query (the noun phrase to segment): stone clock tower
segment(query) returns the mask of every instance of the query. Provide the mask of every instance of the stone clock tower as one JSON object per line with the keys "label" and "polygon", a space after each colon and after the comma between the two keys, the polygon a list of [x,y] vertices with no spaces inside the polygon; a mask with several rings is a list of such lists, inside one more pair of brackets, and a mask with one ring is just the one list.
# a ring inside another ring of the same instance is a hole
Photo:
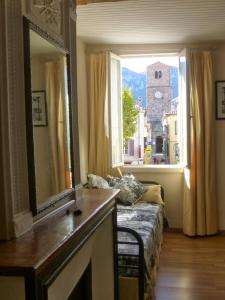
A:
{"label": "stone clock tower", "polygon": [[148,103],[147,110],[147,121],[150,125],[151,130],[152,154],[158,154],[163,153],[163,130],[162,121],[164,113],[169,113],[171,109],[172,91],[171,73],[170,71],[171,67],[165,64],[158,62],[155,63],[147,67],[147,99]]}

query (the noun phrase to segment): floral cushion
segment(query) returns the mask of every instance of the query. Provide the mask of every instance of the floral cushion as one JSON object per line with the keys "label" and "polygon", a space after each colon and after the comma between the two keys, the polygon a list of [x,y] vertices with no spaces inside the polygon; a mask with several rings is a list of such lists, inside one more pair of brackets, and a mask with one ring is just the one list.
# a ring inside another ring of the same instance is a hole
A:
{"label": "floral cushion", "polygon": [[88,174],[87,179],[88,177],[88,187],[91,188],[98,188],[109,189],[111,188],[106,180],[100,176],[99,176],[92,174]]}
{"label": "floral cushion", "polygon": [[136,196],[133,192],[126,184],[127,183],[121,182],[117,182],[113,187],[113,188],[118,189],[120,189],[120,191],[116,197],[117,202],[120,204],[128,206],[133,204],[137,201]]}
{"label": "floral cushion", "polygon": [[146,191],[146,189],[144,185],[136,179],[134,175],[130,174],[128,174],[123,176],[123,181],[124,179],[127,183],[127,184],[132,191],[133,191],[137,198],[138,199],[143,196],[143,195]]}
{"label": "floral cushion", "polygon": [[120,193],[118,194],[116,198],[120,204],[125,205],[131,205],[135,203],[144,193],[145,192],[145,188],[143,184],[141,184],[138,180],[137,181],[133,175],[127,174],[129,175],[125,175],[120,178],[119,177],[107,176],[107,180],[109,184],[111,187],[120,189]]}

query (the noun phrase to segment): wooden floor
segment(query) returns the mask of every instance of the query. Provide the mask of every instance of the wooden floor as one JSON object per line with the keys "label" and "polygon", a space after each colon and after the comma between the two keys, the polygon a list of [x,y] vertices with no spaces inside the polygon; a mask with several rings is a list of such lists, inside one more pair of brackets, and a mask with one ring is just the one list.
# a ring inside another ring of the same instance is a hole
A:
{"label": "wooden floor", "polygon": [[204,238],[190,238],[178,233],[165,233],[163,247],[160,258],[156,291],[156,300],[225,300],[225,236],[220,236]]}

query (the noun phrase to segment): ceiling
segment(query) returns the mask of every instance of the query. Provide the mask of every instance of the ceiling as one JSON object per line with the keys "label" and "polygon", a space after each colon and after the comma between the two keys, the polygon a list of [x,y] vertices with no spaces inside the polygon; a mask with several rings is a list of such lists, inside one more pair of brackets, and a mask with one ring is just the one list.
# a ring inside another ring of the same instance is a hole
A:
{"label": "ceiling", "polygon": [[225,0],[127,0],[129,1],[116,2],[96,3],[78,6],[77,9],[77,30],[78,36],[88,43],[115,44],[152,44],[175,43],[195,43],[213,41],[225,41]]}

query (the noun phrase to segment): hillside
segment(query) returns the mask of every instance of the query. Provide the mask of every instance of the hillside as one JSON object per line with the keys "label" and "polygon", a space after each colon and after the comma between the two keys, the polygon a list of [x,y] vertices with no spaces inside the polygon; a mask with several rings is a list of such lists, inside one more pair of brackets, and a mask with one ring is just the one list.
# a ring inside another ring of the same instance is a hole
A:
{"label": "hillside", "polygon": [[142,97],[142,107],[146,108],[146,74],[142,73],[137,73],[128,69],[124,67],[122,69],[122,83],[123,87],[127,87],[130,88],[136,101],[138,100],[138,97]]}

